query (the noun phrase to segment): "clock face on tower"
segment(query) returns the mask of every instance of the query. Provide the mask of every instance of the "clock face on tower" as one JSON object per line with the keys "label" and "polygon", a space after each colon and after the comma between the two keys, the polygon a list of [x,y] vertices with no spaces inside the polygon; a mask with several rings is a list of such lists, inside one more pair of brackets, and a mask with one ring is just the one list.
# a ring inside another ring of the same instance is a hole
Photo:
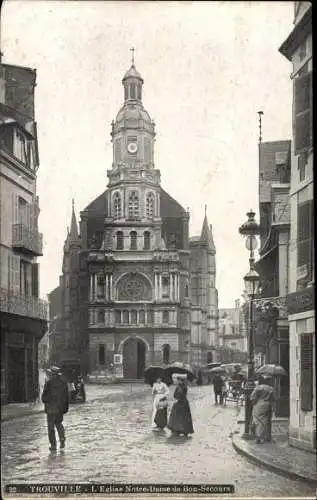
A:
{"label": "clock face on tower", "polygon": [[130,142],[127,147],[129,153],[131,154],[135,154],[137,152],[138,148],[137,144],[134,142]]}

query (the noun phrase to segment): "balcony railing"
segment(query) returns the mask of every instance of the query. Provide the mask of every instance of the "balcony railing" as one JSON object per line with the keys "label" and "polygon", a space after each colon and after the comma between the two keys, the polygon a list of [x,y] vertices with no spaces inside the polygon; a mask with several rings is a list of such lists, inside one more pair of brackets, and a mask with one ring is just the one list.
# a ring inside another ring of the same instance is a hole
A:
{"label": "balcony railing", "polygon": [[42,233],[39,233],[37,229],[29,227],[23,224],[14,224],[12,227],[12,247],[19,250],[39,256],[43,255],[43,237]]}
{"label": "balcony railing", "polygon": [[48,303],[41,299],[31,296],[20,295],[13,292],[9,290],[1,288],[0,291],[0,311],[27,317],[46,320],[48,316]]}

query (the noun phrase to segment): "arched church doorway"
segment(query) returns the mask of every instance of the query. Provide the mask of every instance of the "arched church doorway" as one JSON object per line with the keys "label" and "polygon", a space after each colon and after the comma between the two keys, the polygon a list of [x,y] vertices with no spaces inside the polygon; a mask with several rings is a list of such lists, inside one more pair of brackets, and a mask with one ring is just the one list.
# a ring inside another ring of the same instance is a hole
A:
{"label": "arched church doorway", "polygon": [[125,379],[139,379],[143,378],[144,374],[145,365],[146,357],[146,346],[144,342],[140,339],[131,337],[126,340],[123,346],[123,375]]}

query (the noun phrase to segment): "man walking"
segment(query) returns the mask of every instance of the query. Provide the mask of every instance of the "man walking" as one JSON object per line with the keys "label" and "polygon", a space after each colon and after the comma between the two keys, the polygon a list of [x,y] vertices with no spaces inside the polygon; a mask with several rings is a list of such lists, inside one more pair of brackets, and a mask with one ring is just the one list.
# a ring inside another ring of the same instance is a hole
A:
{"label": "man walking", "polygon": [[224,383],[223,378],[218,374],[217,373],[214,377],[213,382],[214,391],[215,399],[215,404],[218,404],[218,400],[221,405],[223,401],[223,396],[222,391]]}
{"label": "man walking", "polygon": [[44,403],[47,416],[48,436],[50,444],[50,451],[56,451],[56,445],[55,426],[58,433],[61,449],[65,448],[65,434],[64,427],[62,423],[64,414],[68,412],[69,404],[69,398],[67,382],[61,375],[60,369],[54,365],[48,371],[50,377],[45,383],[42,395],[42,402]]}

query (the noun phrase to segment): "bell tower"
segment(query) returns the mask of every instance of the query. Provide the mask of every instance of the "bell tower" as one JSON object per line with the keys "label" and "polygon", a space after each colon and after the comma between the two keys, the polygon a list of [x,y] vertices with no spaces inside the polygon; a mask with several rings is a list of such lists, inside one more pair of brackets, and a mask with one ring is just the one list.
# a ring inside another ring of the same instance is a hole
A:
{"label": "bell tower", "polygon": [[[113,147],[113,158],[112,169],[107,172],[109,193],[108,198],[108,216],[105,222],[107,228],[105,236],[108,245],[112,241],[112,248],[115,243],[117,230],[121,232],[125,242],[131,232],[138,234],[138,241],[142,241],[142,231],[151,235],[150,250],[159,247],[161,243],[160,190],[160,172],[154,166],[155,125],[149,114],[143,106],[142,97],[144,80],[135,67],[134,54],[134,49],[131,48],[132,56],[131,66],[122,79],[122,83],[124,90],[124,101],[115,119],[112,123],[111,135]],[[120,244],[120,249],[129,249],[124,245]],[[141,249],[141,244],[137,249]]]}

